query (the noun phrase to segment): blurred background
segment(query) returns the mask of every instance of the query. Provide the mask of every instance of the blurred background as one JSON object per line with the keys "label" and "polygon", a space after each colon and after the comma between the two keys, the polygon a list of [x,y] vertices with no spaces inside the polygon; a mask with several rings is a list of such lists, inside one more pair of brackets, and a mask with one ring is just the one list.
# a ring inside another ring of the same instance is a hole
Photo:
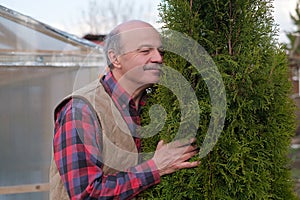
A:
{"label": "blurred background", "polygon": [[[159,21],[159,14],[158,10],[159,0],[118,0],[98,1],[94,0],[86,1],[79,0],[65,1],[54,0],[50,1],[24,0],[1,0],[0,5],[0,95],[1,99],[0,112],[0,200],[21,199],[48,199],[49,184],[48,171],[51,160],[51,147],[53,132],[53,109],[59,100],[74,90],[97,78],[105,69],[105,62],[102,50],[103,40],[105,36],[113,27],[122,22],[132,19],[139,19],[149,22],[159,29],[162,25]],[[279,30],[277,40],[287,46],[290,65],[291,79],[293,86],[293,99],[300,108],[299,93],[299,81],[300,40],[298,34],[299,13],[296,13],[298,0],[274,0],[274,18]],[[293,161],[293,176],[298,183],[300,179],[300,158],[299,154],[300,140],[300,130],[298,126],[291,145],[291,157]]]}

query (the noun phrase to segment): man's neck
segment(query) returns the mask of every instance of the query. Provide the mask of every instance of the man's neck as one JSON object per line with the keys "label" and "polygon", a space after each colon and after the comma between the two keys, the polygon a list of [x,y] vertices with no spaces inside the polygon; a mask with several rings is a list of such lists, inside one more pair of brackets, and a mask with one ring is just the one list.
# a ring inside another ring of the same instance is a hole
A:
{"label": "man's neck", "polygon": [[143,95],[145,90],[153,85],[154,84],[146,84],[140,85],[137,83],[131,82],[133,81],[128,80],[125,78],[118,76],[119,75],[113,72],[115,71],[112,71],[112,74],[120,86],[130,95],[134,102],[137,108],[138,108],[139,103]]}

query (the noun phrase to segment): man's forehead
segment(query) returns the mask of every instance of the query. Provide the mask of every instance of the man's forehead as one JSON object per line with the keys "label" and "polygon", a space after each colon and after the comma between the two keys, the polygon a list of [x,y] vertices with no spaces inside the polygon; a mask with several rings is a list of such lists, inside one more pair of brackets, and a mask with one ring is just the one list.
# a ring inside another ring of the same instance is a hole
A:
{"label": "man's forehead", "polygon": [[140,28],[126,31],[119,33],[120,42],[122,47],[131,48],[136,48],[142,46],[153,46],[157,47],[161,46],[161,38],[159,33],[152,27],[148,27],[146,28]]}

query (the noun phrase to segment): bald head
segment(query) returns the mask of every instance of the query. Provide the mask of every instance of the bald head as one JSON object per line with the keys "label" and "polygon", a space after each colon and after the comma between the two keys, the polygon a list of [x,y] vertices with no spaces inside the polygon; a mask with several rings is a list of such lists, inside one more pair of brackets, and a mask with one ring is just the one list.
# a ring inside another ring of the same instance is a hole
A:
{"label": "bald head", "polygon": [[[148,33],[151,33],[155,32],[157,35],[158,33],[152,25],[146,22],[139,20],[131,20],[120,24],[113,29],[107,36],[105,40],[104,51],[108,65],[112,70],[113,66],[107,53],[111,50],[115,51],[118,54],[125,53],[124,50],[125,46],[129,47],[125,50],[127,51],[133,50],[134,46],[136,46],[136,42],[144,40],[146,38],[137,38],[143,35],[145,36],[150,34]],[[131,44],[132,47],[127,46]]]}
{"label": "bald head", "polygon": [[130,20],[132,21],[128,21],[120,24],[114,28],[111,32],[112,33],[118,34],[119,33],[136,29],[145,28],[153,28],[153,26],[148,23],[145,22],[140,20]]}

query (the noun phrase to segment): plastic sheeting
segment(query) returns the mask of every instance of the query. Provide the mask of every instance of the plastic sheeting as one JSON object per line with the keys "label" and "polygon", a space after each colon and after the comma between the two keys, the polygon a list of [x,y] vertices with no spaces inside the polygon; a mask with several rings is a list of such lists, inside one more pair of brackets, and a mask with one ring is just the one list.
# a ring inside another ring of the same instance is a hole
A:
{"label": "plastic sheeting", "polygon": [[[0,158],[0,186],[12,186],[30,184],[46,183],[49,181],[48,177],[48,173],[51,157],[53,130],[53,110],[56,104],[64,97],[76,89],[81,87],[97,78],[104,67],[104,61],[101,48],[97,45],[60,31],[53,28],[24,15],[0,6],[0,96],[1,100],[0,109],[0,145],[1,149]],[[37,192],[35,193],[28,193],[0,195],[0,200],[9,200],[28,199],[35,200],[48,199],[48,192]]]}
{"label": "plastic sheeting", "polygon": [[44,65],[51,66],[96,66],[103,65],[104,59],[101,46],[84,39],[75,36],[59,30],[10,9],[0,6],[0,65],[5,66],[9,65],[22,66],[40,66]]}

